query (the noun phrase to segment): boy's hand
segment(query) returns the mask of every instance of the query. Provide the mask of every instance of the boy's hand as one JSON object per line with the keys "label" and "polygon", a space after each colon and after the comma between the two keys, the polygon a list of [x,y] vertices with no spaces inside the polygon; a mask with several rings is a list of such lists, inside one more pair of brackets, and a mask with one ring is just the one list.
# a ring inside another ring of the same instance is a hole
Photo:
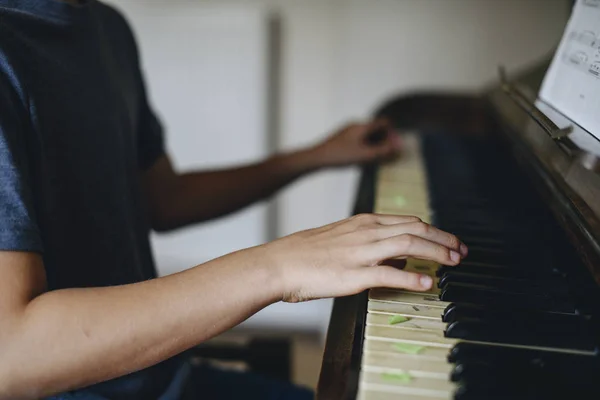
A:
{"label": "boy's hand", "polygon": [[326,297],[334,297],[355,294],[371,287],[404,288],[421,291],[428,290],[432,284],[431,278],[427,276],[403,271],[388,265],[381,265],[386,260],[392,258],[404,259],[410,257],[436,261],[445,265],[457,265],[467,254],[467,247],[456,237],[420,221],[417,217],[368,214],[363,214],[322,227],[297,233],[256,248],[262,252],[259,256],[273,267],[277,277],[282,300],[288,302],[297,302]]}
{"label": "boy's hand", "polygon": [[347,125],[336,132],[323,142],[314,147],[309,150],[310,154],[314,157],[315,163],[318,167],[331,167],[348,165],[358,163],[365,163],[379,161],[391,158],[397,155],[400,151],[400,139],[398,135],[393,132],[388,122],[382,120],[379,120],[368,123],[355,123]]}

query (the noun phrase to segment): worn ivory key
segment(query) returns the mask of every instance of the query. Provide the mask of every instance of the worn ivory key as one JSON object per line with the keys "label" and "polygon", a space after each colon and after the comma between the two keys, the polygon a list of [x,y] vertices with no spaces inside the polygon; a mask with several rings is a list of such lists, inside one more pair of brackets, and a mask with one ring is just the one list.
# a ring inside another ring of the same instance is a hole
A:
{"label": "worn ivory key", "polygon": [[[419,377],[414,376],[409,373],[402,375],[386,374],[379,371],[373,371],[366,367],[361,372],[360,383],[364,389],[369,390],[382,391],[400,394],[416,395],[431,396],[435,398],[450,398],[450,394],[454,391],[455,385],[447,380],[443,380],[435,378]],[[399,378],[406,376],[406,379]],[[398,375],[398,379],[393,378]]]}
{"label": "worn ivory key", "polygon": [[390,315],[398,314],[410,317],[414,317],[432,319],[437,321],[441,321],[442,310],[438,307],[425,306],[406,303],[401,303],[381,302],[373,300],[368,302],[368,312],[375,312]]}
{"label": "worn ivory key", "polygon": [[434,397],[430,396],[418,395],[402,394],[402,397],[399,398],[398,393],[381,391],[373,390],[364,390],[358,394],[357,400],[437,400],[445,398],[451,399],[451,397]]}
{"label": "worn ivory key", "polygon": [[365,338],[393,342],[402,342],[426,346],[441,347],[449,349],[459,342],[459,339],[445,338],[443,331],[427,330],[394,327],[374,326],[367,325],[365,331]]}
{"label": "worn ivory key", "polygon": [[404,354],[396,352],[390,352],[386,353],[380,352],[367,352],[363,353],[363,366],[367,369],[374,371],[378,370],[381,372],[400,372],[405,371],[416,377],[426,377],[447,380],[452,369],[452,365],[442,358],[436,359],[429,358],[418,355]]}
{"label": "worn ivory key", "polygon": [[367,325],[380,326],[387,326],[407,328],[430,330],[445,330],[446,324],[439,319],[437,320],[416,317],[404,316],[408,319],[406,321],[394,324],[390,324],[390,317],[402,314],[385,314],[370,312],[367,315]]}
{"label": "worn ivory key", "polygon": [[398,341],[394,342],[377,340],[378,339],[365,339],[364,344],[364,352],[392,354],[405,354],[418,356],[421,359],[435,360],[447,362],[448,349],[441,347],[411,344],[407,342]]}
{"label": "worn ivory key", "polygon": [[377,288],[369,290],[369,300],[374,300],[382,302],[391,302],[436,307],[444,310],[450,303],[441,301],[437,295],[429,294],[424,294],[393,289]]}

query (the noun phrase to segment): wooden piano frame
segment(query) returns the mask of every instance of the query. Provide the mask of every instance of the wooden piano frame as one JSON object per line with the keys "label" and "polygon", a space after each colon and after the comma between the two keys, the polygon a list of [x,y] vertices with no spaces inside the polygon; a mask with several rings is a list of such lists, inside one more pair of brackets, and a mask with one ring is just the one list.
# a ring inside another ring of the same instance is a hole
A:
{"label": "wooden piano frame", "polygon": [[[354,399],[357,393],[362,351],[362,346],[366,321],[368,293],[365,291],[359,294],[335,299],[329,326],[317,392],[317,399]],[[371,165],[363,167],[353,214],[372,212],[374,205],[376,166]]]}

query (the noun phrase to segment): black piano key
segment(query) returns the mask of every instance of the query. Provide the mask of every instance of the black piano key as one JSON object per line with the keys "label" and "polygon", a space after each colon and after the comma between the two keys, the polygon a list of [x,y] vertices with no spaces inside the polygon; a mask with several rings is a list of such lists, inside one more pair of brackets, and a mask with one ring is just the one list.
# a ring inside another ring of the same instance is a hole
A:
{"label": "black piano key", "polygon": [[453,398],[456,400],[554,400],[575,399],[580,400],[597,399],[597,391],[595,387],[588,382],[582,382],[582,385],[565,384],[558,380],[541,379],[533,376],[531,379],[521,378],[514,379],[513,381],[497,381],[492,379],[477,381],[461,382],[454,394]]}
{"label": "black piano key", "polygon": [[[587,290],[574,281],[570,275],[572,267],[558,257],[546,233],[548,214],[539,207],[540,201],[519,169],[498,150],[496,142],[431,134],[422,137],[422,148],[427,169],[433,225],[456,234],[469,246],[469,256],[457,267],[442,266],[437,273],[440,278],[441,298],[447,301],[453,299],[457,301],[445,310],[444,321],[458,324],[447,327],[450,332],[462,330],[468,335],[479,334],[482,340],[499,339],[530,343],[534,346],[549,344],[595,348],[595,341],[590,338],[589,331],[599,332],[594,319],[573,312],[595,313],[595,307],[578,307],[592,299],[592,304],[600,304],[597,287]],[[474,344],[465,342],[457,345],[450,355],[460,360],[471,359],[486,363],[480,369],[471,361],[459,365],[465,375],[456,376],[461,386],[454,397],[465,399],[520,399],[587,398],[585,391],[575,384],[576,379],[558,379],[562,372],[564,377],[577,378],[578,365],[590,368],[597,357],[583,356],[572,357],[555,351],[544,351],[539,358],[529,349],[483,345],[474,347],[461,347]],[[540,369],[530,363],[543,362],[549,366]],[[560,370],[564,364],[570,371]],[[479,377],[470,380],[466,375]],[[568,288],[576,288],[574,294]]]}
{"label": "black piano key", "polygon": [[575,312],[575,305],[567,298],[561,296],[538,294],[520,293],[516,291],[511,292],[498,290],[493,288],[467,284],[448,284],[442,291],[439,296],[442,301],[460,303],[500,306],[519,309],[522,308],[543,311],[573,313]]}
{"label": "black piano key", "polygon": [[474,282],[457,279],[448,281],[447,279],[441,288],[443,293],[445,289],[452,287],[466,287],[482,291],[503,293],[507,295],[521,295],[551,297],[554,299],[565,299],[570,298],[568,295],[568,290],[558,291],[545,290],[534,285],[520,284],[515,284],[510,279],[505,279],[500,282],[492,280],[485,281],[485,276],[484,279],[478,280]]}
{"label": "black piano key", "polygon": [[460,319],[449,324],[444,333],[446,337],[475,341],[504,344],[513,345],[532,346],[589,351],[595,351],[596,344],[589,334],[578,325],[567,325],[545,324],[528,321],[509,321],[464,320]]}
{"label": "black piano key", "polygon": [[521,278],[512,278],[463,273],[459,271],[449,271],[439,278],[438,287],[443,289],[448,283],[465,283],[478,284],[493,287],[499,289],[519,289],[529,291],[535,293],[548,293],[561,294],[565,295],[569,293],[569,289],[565,282],[561,279],[545,279],[543,278],[538,280]]}
{"label": "black piano key", "polygon": [[553,271],[542,271],[535,269],[528,269],[524,268],[520,269],[514,268],[495,268],[491,267],[487,268],[485,266],[472,264],[464,264],[462,263],[456,266],[442,266],[436,271],[436,275],[440,277],[450,271],[455,271],[465,273],[487,276],[492,276],[510,278],[524,278],[533,279],[544,276],[559,276]]}
{"label": "black piano key", "polygon": [[584,369],[600,371],[600,358],[596,352],[592,355],[548,351],[536,349],[512,347],[505,347],[480,343],[459,342],[449,351],[448,360],[451,363],[466,362],[471,361],[475,362],[492,361],[497,364],[504,364],[509,365],[516,362],[528,362],[544,364],[552,363],[570,368],[574,366],[579,366]]}
{"label": "black piano key", "polygon": [[512,252],[508,249],[495,247],[482,247],[474,245],[469,245],[469,256],[468,254],[469,259],[473,258],[478,259],[489,259],[498,260],[497,262],[501,264],[506,264],[518,254],[518,252]]}
{"label": "black piano key", "polygon": [[522,379],[543,381],[553,379],[559,379],[562,386],[579,386],[585,381],[592,381],[596,379],[599,370],[595,368],[588,369],[569,363],[567,365],[556,362],[554,363],[546,363],[531,361],[514,360],[510,363],[495,363],[494,360],[485,360],[481,361],[471,361],[459,362],[454,365],[450,375],[450,380],[454,382],[472,382],[475,384],[492,381],[499,382],[504,381],[514,384]]}
{"label": "black piano key", "polygon": [[561,313],[543,312],[523,309],[503,308],[502,305],[490,306],[450,303],[444,310],[442,314],[442,321],[449,324],[456,321],[463,320],[489,321],[492,322],[501,321],[506,323],[524,321],[549,325],[563,325],[577,326],[581,328],[591,327],[590,319],[585,315],[566,313]]}

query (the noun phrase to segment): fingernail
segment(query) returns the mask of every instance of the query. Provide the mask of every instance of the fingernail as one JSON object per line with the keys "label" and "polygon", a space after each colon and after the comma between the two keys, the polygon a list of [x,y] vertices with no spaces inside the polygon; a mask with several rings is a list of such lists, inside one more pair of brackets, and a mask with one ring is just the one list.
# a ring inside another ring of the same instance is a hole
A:
{"label": "fingernail", "polygon": [[466,257],[468,254],[468,250],[467,246],[463,243],[461,243],[460,248],[460,255],[461,253],[462,257]]}
{"label": "fingernail", "polygon": [[421,275],[420,280],[420,284],[425,288],[430,288],[432,284],[432,278],[429,276],[425,275]]}
{"label": "fingernail", "polygon": [[455,251],[451,250],[450,253],[450,257],[452,260],[453,261],[457,263],[460,261],[460,257],[461,258],[459,253]]}

